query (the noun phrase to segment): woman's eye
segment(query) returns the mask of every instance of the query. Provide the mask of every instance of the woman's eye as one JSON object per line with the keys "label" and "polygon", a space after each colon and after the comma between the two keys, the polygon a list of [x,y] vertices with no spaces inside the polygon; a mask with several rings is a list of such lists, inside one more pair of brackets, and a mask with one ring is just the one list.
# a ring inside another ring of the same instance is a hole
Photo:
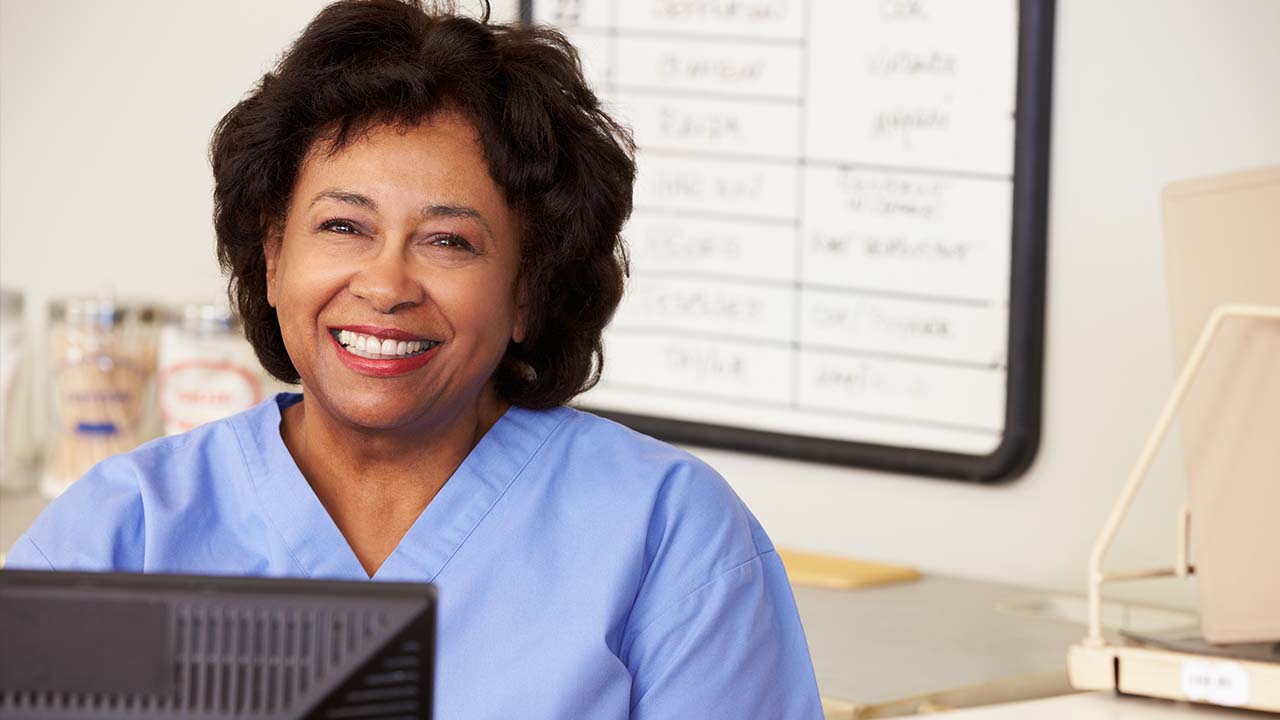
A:
{"label": "woman's eye", "polygon": [[451,234],[443,234],[434,236],[430,240],[430,244],[434,246],[449,248],[454,248],[474,253],[475,251],[472,245],[463,238],[457,235]]}
{"label": "woman's eye", "polygon": [[358,230],[353,222],[341,219],[331,219],[321,224],[320,229],[335,232],[341,234],[357,234]]}

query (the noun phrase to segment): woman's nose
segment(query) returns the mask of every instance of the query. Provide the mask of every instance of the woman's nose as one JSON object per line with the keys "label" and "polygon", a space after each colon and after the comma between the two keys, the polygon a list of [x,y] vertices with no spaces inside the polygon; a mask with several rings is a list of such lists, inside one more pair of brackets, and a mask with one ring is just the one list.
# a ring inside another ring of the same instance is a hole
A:
{"label": "woman's nose", "polygon": [[365,300],[380,313],[391,313],[421,304],[425,299],[425,292],[422,286],[411,274],[405,258],[391,248],[387,248],[356,274],[350,281],[348,288],[351,293]]}

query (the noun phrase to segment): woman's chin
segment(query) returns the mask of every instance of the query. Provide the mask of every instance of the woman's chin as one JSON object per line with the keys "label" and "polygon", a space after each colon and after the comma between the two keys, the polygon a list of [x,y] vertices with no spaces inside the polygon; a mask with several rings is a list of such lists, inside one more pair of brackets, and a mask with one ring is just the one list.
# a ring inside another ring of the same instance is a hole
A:
{"label": "woman's chin", "polygon": [[354,396],[350,393],[327,394],[326,408],[334,418],[349,427],[371,431],[392,431],[421,423],[423,417],[430,414],[429,408],[424,407],[413,398],[401,395],[363,394]]}

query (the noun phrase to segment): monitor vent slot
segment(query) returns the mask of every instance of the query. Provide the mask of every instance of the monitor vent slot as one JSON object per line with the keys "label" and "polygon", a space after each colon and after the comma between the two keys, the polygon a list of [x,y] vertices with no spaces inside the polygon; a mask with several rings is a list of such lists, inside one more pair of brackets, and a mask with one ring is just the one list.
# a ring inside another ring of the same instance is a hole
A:
{"label": "monitor vent slot", "polygon": [[146,714],[160,706],[161,698],[153,696],[132,694],[0,690],[0,718],[19,712],[26,715],[58,717],[73,712],[85,715],[87,710],[105,717],[117,714]]}
{"label": "monitor vent slot", "polygon": [[347,613],[334,613],[326,610],[238,609],[196,605],[178,608],[175,614],[176,694],[166,706],[165,710],[243,716],[270,716],[293,708],[297,700],[347,656],[346,627],[352,623]]}
{"label": "monitor vent slot", "polygon": [[361,673],[351,678],[339,698],[332,699],[322,711],[311,717],[336,720],[340,718],[367,718],[381,720],[411,720],[422,716],[422,712],[430,700],[422,682],[422,674],[430,669],[424,667],[423,645],[417,640],[401,639],[386,649],[364,667]]}

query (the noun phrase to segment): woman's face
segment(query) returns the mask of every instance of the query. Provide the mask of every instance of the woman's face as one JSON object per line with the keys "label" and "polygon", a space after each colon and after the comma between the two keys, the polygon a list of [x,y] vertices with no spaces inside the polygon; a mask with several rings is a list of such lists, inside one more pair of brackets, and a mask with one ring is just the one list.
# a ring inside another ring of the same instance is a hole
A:
{"label": "woman's face", "polygon": [[409,131],[380,126],[334,155],[313,151],[301,168],[282,232],[266,242],[268,299],[277,312],[285,345],[301,378],[306,394],[343,422],[361,427],[386,429],[447,423],[494,396],[489,379],[511,340],[523,340],[524,313],[518,300],[519,222],[490,176],[473,126],[454,114],[441,113]]}

